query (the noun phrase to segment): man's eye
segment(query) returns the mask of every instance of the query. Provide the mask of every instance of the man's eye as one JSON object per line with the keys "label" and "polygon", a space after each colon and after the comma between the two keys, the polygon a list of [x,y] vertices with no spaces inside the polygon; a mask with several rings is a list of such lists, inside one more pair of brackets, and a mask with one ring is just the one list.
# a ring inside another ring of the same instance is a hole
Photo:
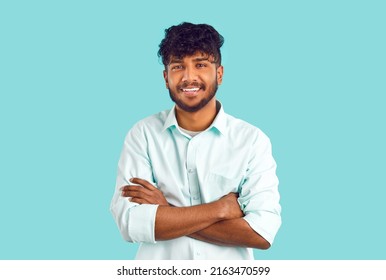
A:
{"label": "man's eye", "polygon": [[198,69],[199,68],[203,68],[207,66],[206,65],[201,63],[197,64]]}
{"label": "man's eye", "polygon": [[182,69],[182,66],[180,65],[176,65],[171,68],[173,70],[178,70]]}

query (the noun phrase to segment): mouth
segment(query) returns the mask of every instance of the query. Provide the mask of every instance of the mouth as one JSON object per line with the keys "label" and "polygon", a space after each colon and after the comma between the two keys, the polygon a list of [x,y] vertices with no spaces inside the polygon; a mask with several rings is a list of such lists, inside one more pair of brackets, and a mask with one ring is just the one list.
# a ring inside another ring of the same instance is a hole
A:
{"label": "mouth", "polygon": [[186,87],[188,88],[183,88],[179,89],[184,93],[185,96],[190,97],[194,97],[198,95],[198,92],[202,89],[199,87]]}

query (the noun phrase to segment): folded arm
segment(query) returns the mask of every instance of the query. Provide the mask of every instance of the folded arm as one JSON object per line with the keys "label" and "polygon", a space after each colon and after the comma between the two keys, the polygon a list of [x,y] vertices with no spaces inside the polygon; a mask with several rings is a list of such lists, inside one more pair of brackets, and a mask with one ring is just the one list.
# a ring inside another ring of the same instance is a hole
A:
{"label": "folded arm", "polygon": [[145,180],[134,178],[131,182],[137,185],[128,185],[122,188],[122,196],[127,197],[132,202],[143,204],[159,204],[156,215],[155,228],[155,240],[167,240],[183,236],[187,236],[207,242],[214,243],[220,245],[250,247],[254,248],[267,249],[270,245],[267,241],[254,231],[244,219],[242,219],[243,215],[238,203],[236,194],[231,193],[214,202],[190,207],[174,207],[168,204],[161,191],[160,191]]}
{"label": "folded arm", "polygon": [[216,223],[202,230],[189,235],[191,237],[199,240],[216,244],[221,245],[231,246],[246,247],[266,250],[271,246],[270,243],[252,229],[248,223],[242,218],[237,218],[239,219],[224,220]]}
{"label": "folded arm", "polygon": [[259,151],[255,153],[251,152],[252,157],[249,161],[245,182],[240,191],[238,199],[234,194],[226,195],[218,201],[190,207],[176,207],[169,205],[161,191],[151,184],[135,180],[129,184],[128,179],[135,176],[154,182],[151,164],[147,155],[146,140],[137,127],[131,131],[126,139],[119,165],[116,188],[111,205],[111,210],[120,231],[125,240],[132,242],[152,242],[187,236],[207,242],[221,245],[234,246],[241,246],[265,249],[269,247],[281,223],[280,214],[279,196],[277,190],[278,181],[275,173],[276,165],[272,157],[269,140],[265,137],[260,138],[264,143],[257,143],[253,150]]}

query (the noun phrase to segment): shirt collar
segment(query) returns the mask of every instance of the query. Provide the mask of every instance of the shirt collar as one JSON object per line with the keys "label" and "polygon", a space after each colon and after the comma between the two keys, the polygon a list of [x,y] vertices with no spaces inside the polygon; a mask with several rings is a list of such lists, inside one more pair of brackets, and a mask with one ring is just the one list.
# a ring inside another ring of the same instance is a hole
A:
{"label": "shirt collar", "polygon": [[[216,105],[218,109],[218,112],[214,120],[207,130],[212,130],[210,129],[214,128],[220,132],[221,134],[225,135],[227,131],[226,120],[226,114],[224,111],[222,104],[217,100],[216,101]],[[162,131],[163,131],[173,126],[177,128],[178,127],[178,123],[175,114],[175,106],[173,106],[173,107],[168,114],[163,127]]]}
{"label": "shirt collar", "polygon": [[226,119],[226,114],[224,111],[222,104],[217,99],[216,104],[217,108],[219,108],[216,116],[210,127],[209,126],[208,130],[214,128],[218,130],[221,134],[226,135],[227,130]]}
{"label": "shirt collar", "polygon": [[175,106],[173,106],[173,107],[168,114],[163,127],[162,131],[164,131],[169,128],[174,126],[175,127],[176,127],[177,129],[178,125],[175,114]]}

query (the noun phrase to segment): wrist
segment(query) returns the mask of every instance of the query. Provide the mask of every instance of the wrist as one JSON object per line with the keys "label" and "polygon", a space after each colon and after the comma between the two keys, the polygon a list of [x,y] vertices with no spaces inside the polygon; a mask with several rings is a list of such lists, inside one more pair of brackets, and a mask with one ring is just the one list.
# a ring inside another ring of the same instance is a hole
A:
{"label": "wrist", "polygon": [[224,203],[224,201],[220,199],[221,200],[216,201],[212,203],[213,205],[213,212],[216,213],[218,220],[224,220],[228,218],[229,214],[228,207],[227,208],[227,203]]}

